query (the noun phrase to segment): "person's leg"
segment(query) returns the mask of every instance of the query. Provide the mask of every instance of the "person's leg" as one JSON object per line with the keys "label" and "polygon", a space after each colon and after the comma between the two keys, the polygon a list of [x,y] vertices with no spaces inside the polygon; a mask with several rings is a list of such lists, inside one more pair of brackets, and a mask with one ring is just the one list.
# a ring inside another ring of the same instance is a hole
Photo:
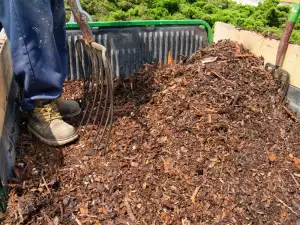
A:
{"label": "person's leg", "polygon": [[67,72],[67,58],[68,54],[67,52],[66,31],[66,16],[64,4],[64,0],[51,0],[51,4],[53,19],[53,33],[56,44],[56,45],[60,59],[62,69],[63,73],[62,79],[65,80]]}
{"label": "person's leg", "polygon": [[[27,126],[28,130],[44,142],[51,145],[62,145],[70,142],[78,138],[75,128],[64,122],[54,100],[58,98],[62,93],[64,78],[65,80],[66,71],[63,66],[66,62],[64,50],[61,45],[65,42],[65,35],[58,37],[54,33],[58,22],[54,22],[53,17],[58,10],[57,4],[51,0],[0,0],[0,20],[3,24],[6,33],[10,42],[10,46],[14,73],[15,73],[15,78],[22,90],[23,98],[21,103],[22,109],[27,109],[31,111]],[[64,20],[64,16],[58,19]],[[61,58],[64,61],[62,66]]]}
{"label": "person's leg", "polygon": [[[56,45],[60,59],[62,69],[63,73],[62,79],[65,80],[67,72],[67,57],[68,57],[66,37],[66,17],[65,13],[64,0],[51,0],[51,5],[53,17],[53,34],[55,39]],[[61,114],[65,117],[72,117],[78,115],[81,111],[80,107],[76,101],[68,100],[60,100],[56,102],[58,108]]]}
{"label": "person's leg", "polygon": [[34,100],[49,99],[55,99],[61,96],[65,72],[62,66],[60,56],[56,46],[56,40],[52,30],[54,29],[53,14],[51,4],[51,0],[42,0],[38,1],[32,0],[0,0],[0,20],[10,41],[11,54],[15,76],[16,80],[22,89],[23,99],[21,104],[24,109],[34,109]]}

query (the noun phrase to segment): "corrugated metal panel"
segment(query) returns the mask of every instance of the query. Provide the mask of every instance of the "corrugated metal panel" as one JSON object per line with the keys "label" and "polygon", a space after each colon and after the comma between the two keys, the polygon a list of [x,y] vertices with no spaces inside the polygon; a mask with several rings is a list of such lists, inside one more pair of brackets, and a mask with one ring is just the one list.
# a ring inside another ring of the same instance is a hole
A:
{"label": "corrugated metal panel", "polygon": [[[124,76],[129,75],[136,71],[144,64],[154,62],[154,61],[167,62],[168,51],[171,51],[173,59],[179,60],[181,55],[186,56],[190,56],[200,48],[208,45],[208,40],[206,31],[198,26],[191,25],[191,26],[136,27],[110,28],[102,28],[97,30],[93,30],[94,35],[97,42],[105,46],[109,51],[115,76]],[[69,58],[69,67],[67,79],[69,80],[80,79],[83,73],[79,59],[75,47],[75,42],[81,35],[80,31],[76,30],[68,30],[67,35]]]}

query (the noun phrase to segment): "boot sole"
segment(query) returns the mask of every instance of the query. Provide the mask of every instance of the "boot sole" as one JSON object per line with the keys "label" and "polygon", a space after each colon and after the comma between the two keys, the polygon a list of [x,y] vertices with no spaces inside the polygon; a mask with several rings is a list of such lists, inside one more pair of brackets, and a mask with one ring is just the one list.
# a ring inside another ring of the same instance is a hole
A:
{"label": "boot sole", "polygon": [[75,140],[79,137],[78,134],[75,133],[75,134],[65,139],[59,140],[50,140],[43,137],[41,135],[28,125],[27,127],[28,131],[34,135],[42,142],[48,145],[53,146],[59,146],[67,144]]}

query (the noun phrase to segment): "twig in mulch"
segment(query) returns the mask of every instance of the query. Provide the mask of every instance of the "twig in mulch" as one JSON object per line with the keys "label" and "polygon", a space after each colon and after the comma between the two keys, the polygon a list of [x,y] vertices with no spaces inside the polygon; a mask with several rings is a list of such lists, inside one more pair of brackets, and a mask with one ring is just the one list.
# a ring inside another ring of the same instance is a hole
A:
{"label": "twig in mulch", "polygon": [[182,54],[178,54],[178,55],[180,58],[181,63],[185,63],[188,59],[189,57],[186,56]]}
{"label": "twig in mulch", "polygon": [[186,218],[184,219],[182,219],[182,225],[191,225],[191,222]]}
{"label": "twig in mulch", "polygon": [[61,216],[61,221],[63,221],[63,217],[64,211],[63,205],[60,201],[60,209],[61,213],[60,218]]}
{"label": "twig in mulch", "polygon": [[236,57],[255,57],[255,55],[251,54],[240,54],[236,55]]}
{"label": "twig in mulch", "polygon": [[232,102],[231,106],[234,107],[237,103],[240,98],[240,96],[241,95],[237,94]]}
{"label": "twig in mulch", "polygon": [[256,57],[256,55],[252,53],[246,54],[242,54],[241,51],[239,43],[236,41],[235,40],[236,49],[235,56],[238,57]]}
{"label": "twig in mulch", "polygon": [[291,175],[297,186],[299,186],[299,184],[293,174],[291,174]]}
{"label": "twig in mulch", "polygon": [[[115,222],[117,223],[115,224],[126,225],[136,225],[134,222],[129,219],[126,219],[126,220],[122,218],[117,218]],[[148,225],[148,224],[144,222],[144,224]]]}
{"label": "twig in mulch", "polygon": [[290,117],[295,121],[297,121],[297,117],[287,108],[288,107],[282,106],[283,108]]}
{"label": "twig in mulch", "polygon": [[228,80],[220,74],[215,71],[209,71],[211,72],[207,73],[208,75],[212,74],[216,76],[222,80],[223,80],[229,84],[233,85],[234,87],[235,85],[235,83],[229,80]]}
{"label": "twig in mulch", "polygon": [[210,114],[208,114],[208,123],[212,123],[212,115]]}
{"label": "twig in mulch", "polygon": [[82,225],[78,218],[72,213],[72,216],[78,225]]}
{"label": "twig in mulch", "polygon": [[48,215],[46,215],[46,213],[42,211],[42,213],[44,217],[49,225],[54,225],[53,221],[50,219]]}
{"label": "twig in mulch", "polygon": [[[264,74],[268,80],[272,80],[273,78],[271,74],[265,69],[264,70],[264,67],[262,71],[264,72]],[[255,67],[256,68],[257,70],[257,67]],[[258,69],[259,69],[260,68],[258,68]]]}
{"label": "twig in mulch", "polygon": [[22,223],[24,222],[24,218],[21,211],[20,206],[18,203],[18,210],[17,208],[19,216],[21,220],[21,224]]}
{"label": "twig in mulch", "polygon": [[200,189],[200,186],[196,187],[192,195],[191,199],[194,205],[195,203],[195,199]]}
{"label": "twig in mulch", "polygon": [[137,221],[133,213],[130,205],[128,199],[127,194],[124,199],[124,203],[128,214],[131,220],[135,222],[137,222]]}
{"label": "twig in mulch", "polygon": [[235,51],[236,55],[241,54],[240,49],[239,43],[236,41],[235,40],[236,53]]}
{"label": "twig in mulch", "polygon": [[42,181],[43,179],[44,185],[45,185],[47,190],[51,197],[53,197],[53,196],[50,190],[44,177],[43,175],[42,177]]}
{"label": "twig in mulch", "polygon": [[298,215],[298,213],[297,213],[290,207],[282,200],[280,199],[275,195],[275,197],[277,200],[279,202],[288,209],[296,215]]}
{"label": "twig in mulch", "polygon": [[98,216],[94,215],[84,214],[86,215],[78,215],[81,217],[85,217],[94,218],[98,218]]}

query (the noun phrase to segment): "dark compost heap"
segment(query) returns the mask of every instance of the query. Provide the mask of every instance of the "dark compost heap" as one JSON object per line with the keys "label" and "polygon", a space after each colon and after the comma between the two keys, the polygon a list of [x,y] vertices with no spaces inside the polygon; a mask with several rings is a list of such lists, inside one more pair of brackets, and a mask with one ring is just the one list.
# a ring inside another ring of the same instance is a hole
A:
{"label": "dark compost heap", "polygon": [[[131,76],[124,78],[116,84],[115,97],[115,119],[108,151],[106,155],[90,150],[90,135],[83,136],[78,142],[68,146],[57,148],[49,147],[40,143],[37,139],[25,131],[21,134],[18,162],[15,170],[16,178],[10,184],[11,190],[8,215],[4,218],[4,224],[57,224],[185,224],[294,224],[300,213],[299,185],[300,181],[300,125],[280,102],[280,94],[274,80],[264,69],[262,58],[257,57],[233,41],[221,41],[199,51],[190,58],[178,63],[166,65],[144,65],[142,69]],[[74,97],[74,84],[66,82],[65,97]],[[92,137],[95,128],[91,125],[87,130]]]}

